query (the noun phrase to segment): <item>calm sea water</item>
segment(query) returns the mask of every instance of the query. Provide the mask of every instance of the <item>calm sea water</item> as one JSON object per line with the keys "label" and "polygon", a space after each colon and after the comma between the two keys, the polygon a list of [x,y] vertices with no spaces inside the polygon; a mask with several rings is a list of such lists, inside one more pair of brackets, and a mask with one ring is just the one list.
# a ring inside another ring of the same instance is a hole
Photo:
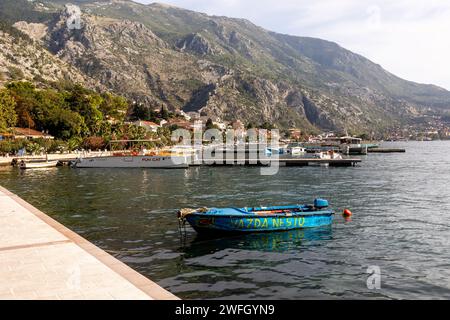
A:
{"label": "calm sea water", "polygon": [[[407,154],[372,154],[363,158],[363,162],[356,168],[282,168],[276,176],[260,176],[258,168],[227,167],[221,168],[198,167],[185,170],[101,169],[81,169],[59,168],[21,172],[16,169],[0,168],[0,184],[7,188],[124,262],[182,298],[268,299],[288,299],[323,298],[327,299],[376,298],[394,299],[413,298],[450,298],[450,142],[409,142],[384,145],[407,148]],[[179,235],[176,210],[183,207],[250,206],[312,202],[315,197],[327,198],[337,212],[349,207],[355,215],[348,223],[338,213],[332,227],[270,234],[257,234],[209,240],[197,238],[196,233],[188,227],[185,241]],[[368,266],[378,266],[381,271],[381,290],[369,290],[366,283]]]}

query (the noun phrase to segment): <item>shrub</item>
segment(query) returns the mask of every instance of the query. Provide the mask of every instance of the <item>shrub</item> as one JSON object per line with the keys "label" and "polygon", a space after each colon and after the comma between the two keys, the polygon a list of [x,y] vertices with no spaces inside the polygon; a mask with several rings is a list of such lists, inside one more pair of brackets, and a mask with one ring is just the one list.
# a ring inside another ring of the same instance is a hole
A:
{"label": "shrub", "polygon": [[16,80],[20,80],[24,78],[25,77],[24,74],[22,70],[16,67],[10,66],[8,69],[11,79]]}
{"label": "shrub", "polygon": [[93,150],[97,150],[104,149],[106,145],[106,143],[103,137],[96,136],[92,136],[84,139],[83,143],[83,147],[86,149]]}
{"label": "shrub", "polygon": [[5,154],[7,153],[12,155],[15,154],[21,149],[25,148],[28,142],[27,140],[20,139],[18,140],[6,140],[0,141],[0,153],[4,155]]}

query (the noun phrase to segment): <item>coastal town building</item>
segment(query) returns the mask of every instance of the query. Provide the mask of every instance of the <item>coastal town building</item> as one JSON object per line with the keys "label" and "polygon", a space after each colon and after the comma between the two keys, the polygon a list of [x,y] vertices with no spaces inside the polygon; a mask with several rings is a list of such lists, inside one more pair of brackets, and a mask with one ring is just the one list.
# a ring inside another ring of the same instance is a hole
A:
{"label": "coastal town building", "polygon": [[49,134],[45,132],[38,131],[30,128],[23,128],[15,127],[10,129],[10,132],[0,133],[0,140],[7,139],[12,139],[10,140],[17,139],[54,139],[54,137]]}
{"label": "coastal town building", "polygon": [[159,127],[161,126],[155,123],[150,121],[145,121],[139,120],[132,123],[134,124],[134,125],[145,128],[147,131],[152,132],[157,132]]}
{"label": "coastal town building", "polygon": [[234,130],[240,130],[244,131],[245,129],[245,127],[241,120],[236,120],[230,124],[231,128]]}
{"label": "coastal town building", "polygon": [[299,140],[301,137],[301,133],[302,133],[300,129],[295,128],[291,128],[290,130],[289,128],[289,134],[291,139],[294,140]]}
{"label": "coastal town building", "polygon": [[227,126],[227,124],[219,120],[220,121],[213,121],[213,125],[215,125],[218,129],[222,131],[226,130]]}
{"label": "coastal town building", "polygon": [[193,123],[192,123],[188,121],[177,118],[171,118],[173,119],[169,119],[169,121],[163,126],[171,126],[169,127],[175,126],[178,128],[189,130],[191,130],[194,128]]}

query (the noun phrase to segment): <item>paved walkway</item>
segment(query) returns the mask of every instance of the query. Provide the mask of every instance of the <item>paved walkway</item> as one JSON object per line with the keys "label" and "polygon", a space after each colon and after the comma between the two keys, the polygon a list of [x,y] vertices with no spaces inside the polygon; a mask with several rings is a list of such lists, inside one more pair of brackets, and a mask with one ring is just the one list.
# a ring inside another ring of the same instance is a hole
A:
{"label": "paved walkway", "polygon": [[0,299],[137,299],[141,300],[162,299],[179,299],[172,294],[73,232],[7,190],[0,186]]}

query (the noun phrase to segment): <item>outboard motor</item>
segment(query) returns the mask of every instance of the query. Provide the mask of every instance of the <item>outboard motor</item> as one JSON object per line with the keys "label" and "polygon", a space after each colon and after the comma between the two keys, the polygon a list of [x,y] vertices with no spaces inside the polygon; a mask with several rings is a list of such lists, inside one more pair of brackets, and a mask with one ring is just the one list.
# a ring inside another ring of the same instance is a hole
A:
{"label": "outboard motor", "polygon": [[315,199],[314,202],[314,206],[315,208],[320,210],[321,209],[327,208],[329,205],[328,201],[323,199]]}

